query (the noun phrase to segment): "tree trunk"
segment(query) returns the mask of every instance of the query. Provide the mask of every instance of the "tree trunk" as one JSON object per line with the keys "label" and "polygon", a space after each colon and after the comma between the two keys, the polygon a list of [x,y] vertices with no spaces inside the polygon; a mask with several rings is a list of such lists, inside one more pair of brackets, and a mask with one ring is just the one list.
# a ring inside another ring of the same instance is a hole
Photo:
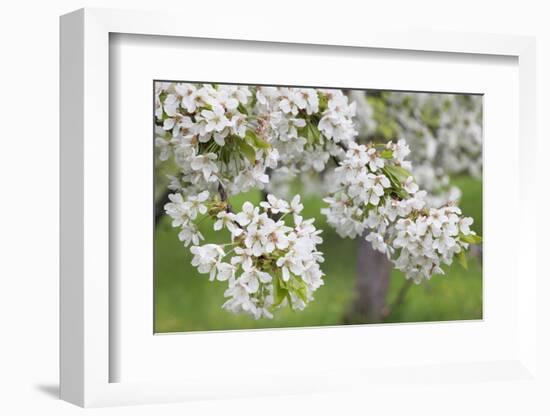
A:
{"label": "tree trunk", "polygon": [[357,264],[357,274],[355,287],[356,297],[352,306],[345,319],[346,323],[354,324],[361,323],[369,323],[380,322],[385,315],[386,299],[391,268],[390,263],[385,255],[373,249],[370,243],[365,240],[363,235],[358,241]]}

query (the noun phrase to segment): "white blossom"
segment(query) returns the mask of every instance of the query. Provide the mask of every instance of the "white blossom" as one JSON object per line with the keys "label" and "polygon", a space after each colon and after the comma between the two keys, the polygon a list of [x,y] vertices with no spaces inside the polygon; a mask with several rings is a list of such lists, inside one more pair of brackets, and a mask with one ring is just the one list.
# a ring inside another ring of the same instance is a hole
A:
{"label": "white blossom", "polygon": [[200,114],[205,122],[204,130],[208,133],[213,131],[220,132],[226,127],[230,125],[229,121],[226,117],[224,108],[220,105],[214,105],[212,110],[202,110]]}
{"label": "white blossom", "polygon": [[196,95],[197,90],[195,86],[191,84],[177,84],[175,87],[176,92],[181,96],[181,107],[191,113],[195,112],[197,108]]}
{"label": "white blossom", "polygon": [[260,206],[266,210],[269,210],[271,213],[276,214],[281,213],[285,213],[289,212],[289,205],[285,200],[279,199],[270,193],[267,197],[267,201],[260,202]]}
{"label": "white blossom", "polygon": [[216,268],[217,265],[224,253],[223,249],[219,245],[213,244],[208,244],[201,246],[193,246],[189,249],[194,256],[191,263],[201,273],[210,273],[210,280],[214,280],[217,269]]}
{"label": "white blossom", "polygon": [[212,174],[216,174],[219,170],[218,166],[214,162],[217,158],[216,154],[210,153],[204,155],[198,155],[193,158],[190,163],[190,167],[195,171],[201,172],[205,180],[209,180]]}

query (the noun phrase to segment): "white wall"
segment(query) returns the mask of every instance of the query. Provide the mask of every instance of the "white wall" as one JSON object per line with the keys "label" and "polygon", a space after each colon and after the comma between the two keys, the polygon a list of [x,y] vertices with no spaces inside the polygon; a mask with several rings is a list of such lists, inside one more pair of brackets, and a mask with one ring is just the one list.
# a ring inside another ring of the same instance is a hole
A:
{"label": "white wall", "polygon": [[[1,101],[0,158],[2,202],[0,206],[0,318],[2,334],[0,344],[0,415],[80,413],[80,409],[56,400],[58,356],[58,90],[58,16],[81,7],[102,7],[181,10],[188,11],[191,19],[203,19],[208,26],[208,13],[220,13],[229,19],[232,13],[250,14],[252,18],[278,23],[283,31],[286,25],[314,21],[330,30],[338,30],[339,25],[364,25],[385,23],[401,27],[428,27],[434,29],[536,35],[538,44],[538,136],[550,138],[550,130],[545,118],[550,116],[550,49],[549,12],[544,10],[545,1],[418,1],[352,1],[342,0],[305,2],[279,0],[271,2],[196,1],[90,0],[86,2],[62,0],[40,1],[25,0],[13,1],[5,0],[0,9],[0,72],[2,76]],[[525,398],[542,392],[517,393],[512,386],[501,384],[484,393],[470,386],[438,386],[439,393],[426,396],[423,391],[401,391],[397,388],[388,389],[388,396],[370,397],[350,397],[343,393],[333,395],[173,405],[154,407],[103,409],[95,412],[102,414],[217,414],[277,414],[292,415],[301,412],[325,414],[374,413],[441,414],[536,414],[544,412],[534,401]],[[535,152],[542,176],[548,144],[540,142],[546,147]],[[548,306],[542,305],[540,310],[550,316]],[[548,293],[549,286],[546,282],[539,290]],[[549,193],[547,184],[540,193]],[[540,227],[549,227],[544,220]]]}

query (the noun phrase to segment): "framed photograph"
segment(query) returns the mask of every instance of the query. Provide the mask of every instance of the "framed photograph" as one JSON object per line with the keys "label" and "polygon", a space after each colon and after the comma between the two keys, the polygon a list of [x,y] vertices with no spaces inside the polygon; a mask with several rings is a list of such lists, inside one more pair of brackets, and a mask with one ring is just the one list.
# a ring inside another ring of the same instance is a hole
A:
{"label": "framed photograph", "polygon": [[[482,94],[428,93],[305,87],[269,86],[155,80],[155,187],[154,290],[155,333],[317,326],[482,319]],[[430,279],[437,275],[450,275],[445,279]]]}
{"label": "framed photograph", "polygon": [[[367,388],[371,391],[398,380],[403,387],[429,383],[538,382],[536,359],[536,274],[534,257],[535,219],[528,214],[530,192],[528,148],[535,140],[533,117],[535,113],[534,40],[530,38],[475,34],[365,31],[360,35],[344,30],[328,39],[323,31],[290,29],[285,34],[268,25],[252,29],[246,36],[234,34],[229,23],[208,29],[175,14],[86,9],[61,17],[61,398],[84,407],[332,391]],[[518,219],[515,228],[501,226],[511,216]]]}

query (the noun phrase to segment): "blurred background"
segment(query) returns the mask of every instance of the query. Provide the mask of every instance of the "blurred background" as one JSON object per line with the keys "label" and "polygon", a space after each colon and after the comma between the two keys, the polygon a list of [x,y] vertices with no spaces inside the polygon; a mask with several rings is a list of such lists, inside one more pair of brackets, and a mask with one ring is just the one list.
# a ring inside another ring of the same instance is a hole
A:
{"label": "blurred background", "polygon": [[[482,246],[473,247],[468,256],[468,269],[455,262],[445,269],[445,276],[438,275],[418,285],[406,280],[401,272],[394,270],[383,255],[372,250],[363,239],[341,239],[328,224],[319,210],[325,205],[322,201],[330,175],[305,175],[289,180],[281,180],[274,171],[271,192],[283,196],[301,193],[304,205],[303,218],[315,218],[316,227],[322,229],[323,243],[319,249],[326,255],[322,268],[325,274],[325,284],[315,292],[315,299],[302,311],[292,311],[289,307],[279,310],[272,320],[264,319],[256,320],[246,315],[234,315],[221,308],[224,300],[223,294],[227,285],[223,282],[209,282],[207,275],[200,275],[191,264],[192,255],[177,238],[178,231],[170,226],[170,218],[158,214],[155,235],[155,332],[175,332],[376,323],[417,322],[482,319]],[[482,236],[482,96],[476,95],[346,90],[350,99],[357,103],[357,123],[360,142],[382,142],[404,138],[410,146],[415,178],[421,187],[430,192],[430,205],[440,206],[449,201],[458,201],[464,215],[474,217],[473,230]],[[162,206],[167,193],[168,175],[173,174],[174,166],[164,163],[155,170],[155,190],[158,207]],[[213,231],[211,222],[204,222],[199,227],[207,242],[226,242],[227,235]],[[260,190],[232,197],[232,204],[239,208],[246,199],[257,204],[265,197]]]}

